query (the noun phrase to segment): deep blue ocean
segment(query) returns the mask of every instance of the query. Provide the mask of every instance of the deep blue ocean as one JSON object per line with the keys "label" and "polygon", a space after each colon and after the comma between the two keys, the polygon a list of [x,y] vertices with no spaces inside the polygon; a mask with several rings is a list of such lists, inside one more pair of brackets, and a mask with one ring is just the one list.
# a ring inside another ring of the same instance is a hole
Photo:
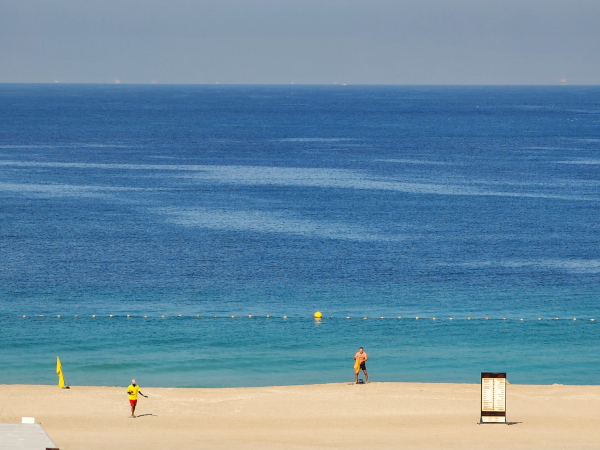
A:
{"label": "deep blue ocean", "polygon": [[[369,354],[368,368],[371,381],[479,382],[480,371],[506,371],[511,383],[600,385],[600,87],[427,87],[20,85],[0,84],[0,383],[56,383],[56,356],[60,354],[67,384],[126,385],[135,376],[141,386],[210,387],[335,382],[353,380],[352,357],[361,344]],[[325,315],[319,322],[311,318],[318,309]]]}

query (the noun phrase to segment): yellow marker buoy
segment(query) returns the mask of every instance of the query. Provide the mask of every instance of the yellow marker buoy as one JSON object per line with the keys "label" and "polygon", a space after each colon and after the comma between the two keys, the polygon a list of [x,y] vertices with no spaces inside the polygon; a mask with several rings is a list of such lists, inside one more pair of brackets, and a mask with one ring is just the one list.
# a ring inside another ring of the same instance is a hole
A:
{"label": "yellow marker buoy", "polygon": [[503,318],[503,320],[506,320],[506,318]]}
{"label": "yellow marker buoy", "polygon": [[182,315],[180,313],[178,317],[182,317]]}
{"label": "yellow marker buoy", "polygon": [[112,318],[114,316],[111,314],[108,316]]}
{"label": "yellow marker buoy", "polygon": [[97,315],[92,315],[92,318],[95,318],[96,316]]}
{"label": "yellow marker buoy", "polygon": [[594,321],[596,320],[592,318],[592,319],[589,320]]}
{"label": "yellow marker buoy", "polygon": [[287,319],[287,315],[286,317],[284,314],[283,319]]}
{"label": "yellow marker buoy", "polygon": [[416,316],[415,319],[418,320],[419,318],[419,316]]}
{"label": "yellow marker buoy", "polygon": [[384,319],[383,315],[381,318],[380,316],[380,319]]}
{"label": "yellow marker buoy", "polygon": [[247,316],[250,318],[252,318],[252,315]]}
{"label": "yellow marker buoy", "polygon": [[468,317],[467,320],[471,320],[471,317]]}
{"label": "yellow marker buoy", "polygon": [[128,313],[127,317],[129,318],[130,316]]}
{"label": "yellow marker buoy", "polygon": [[144,314],[144,318],[147,318],[149,316],[145,315]]}
{"label": "yellow marker buoy", "polygon": [[434,318],[433,316],[432,320],[436,320],[435,316]]}
{"label": "yellow marker buoy", "polygon": [[453,320],[452,316],[450,319],[449,317],[449,320]]}
{"label": "yellow marker buoy", "polygon": [[538,321],[541,321],[543,319],[539,318],[538,317]]}
{"label": "yellow marker buoy", "polygon": [[520,321],[523,321],[525,319],[521,318]]}
{"label": "yellow marker buoy", "polygon": [[[348,317],[347,315],[346,319],[350,319],[349,315]],[[593,320],[593,319],[592,318],[592,320]]]}
{"label": "yellow marker buoy", "polygon": [[57,318],[60,318],[61,316],[62,315],[57,315]]}
{"label": "yellow marker buoy", "polygon": [[233,319],[235,316],[232,315],[231,318]]}
{"label": "yellow marker buoy", "polygon": [[166,316],[162,315],[161,314],[161,318],[164,318]]}
{"label": "yellow marker buoy", "polygon": [[334,316],[330,316],[330,319],[334,318],[332,317]]}
{"label": "yellow marker buoy", "polygon": [[322,318],[322,313],[319,311],[318,311],[314,313],[314,318],[317,319]]}
{"label": "yellow marker buoy", "polygon": [[485,320],[489,320],[489,317],[486,317]]}
{"label": "yellow marker buoy", "polygon": [[76,318],[79,316],[77,315],[73,316]]}
{"label": "yellow marker buoy", "polygon": [[266,318],[270,318],[270,315],[267,315]]}
{"label": "yellow marker buoy", "polygon": [[363,320],[367,320],[367,317],[363,317]]}
{"label": "yellow marker buoy", "polygon": [[45,316],[42,315],[39,316],[40,318]]}
{"label": "yellow marker buoy", "polygon": [[23,314],[23,318],[26,318],[28,316],[24,315]]}
{"label": "yellow marker buoy", "polygon": [[574,318],[572,319],[575,321],[578,319]]}
{"label": "yellow marker buoy", "polygon": [[555,320],[559,320],[558,316],[557,318],[556,316]]}

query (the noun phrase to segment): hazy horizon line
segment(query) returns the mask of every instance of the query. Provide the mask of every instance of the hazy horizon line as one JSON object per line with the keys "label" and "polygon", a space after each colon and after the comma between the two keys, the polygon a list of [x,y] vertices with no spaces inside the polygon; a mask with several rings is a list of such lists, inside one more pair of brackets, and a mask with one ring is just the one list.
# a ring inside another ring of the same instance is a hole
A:
{"label": "hazy horizon line", "polygon": [[600,83],[596,84],[556,83],[541,83],[537,84],[531,83],[515,84],[517,83],[498,84],[476,83],[423,84],[417,83],[341,83],[337,82],[331,83],[236,83],[218,82],[202,83],[204,82],[192,83],[166,82],[165,83],[155,82],[122,82],[120,81],[106,82],[70,81],[66,82],[56,81],[51,82],[47,81],[34,82],[26,81],[21,82],[10,81],[6,82],[0,81],[0,85],[55,85],[59,84],[64,85],[105,85],[152,86],[244,86],[335,86],[343,87],[354,86],[366,86],[413,87],[517,87],[551,87],[555,86],[568,87],[599,87]]}

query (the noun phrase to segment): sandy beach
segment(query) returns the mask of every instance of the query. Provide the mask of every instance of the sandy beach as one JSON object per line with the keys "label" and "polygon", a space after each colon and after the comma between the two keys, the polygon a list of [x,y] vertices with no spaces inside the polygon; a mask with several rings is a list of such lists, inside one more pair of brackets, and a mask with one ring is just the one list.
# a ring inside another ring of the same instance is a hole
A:
{"label": "sandy beach", "polygon": [[137,419],[130,419],[126,387],[73,387],[67,391],[54,386],[0,385],[0,422],[20,422],[22,416],[34,416],[62,450],[127,449],[221,449],[246,448],[250,449],[311,448],[339,449],[360,446],[364,448],[477,449],[600,449],[600,386],[563,386],[509,385],[507,393],[507,418],[513,425],[488,424],[479,426],[480,388],[477,384],[383,383],[360,385],[343,383],[322,385],[213,389],[141,388],[148,397],[138,401]]}

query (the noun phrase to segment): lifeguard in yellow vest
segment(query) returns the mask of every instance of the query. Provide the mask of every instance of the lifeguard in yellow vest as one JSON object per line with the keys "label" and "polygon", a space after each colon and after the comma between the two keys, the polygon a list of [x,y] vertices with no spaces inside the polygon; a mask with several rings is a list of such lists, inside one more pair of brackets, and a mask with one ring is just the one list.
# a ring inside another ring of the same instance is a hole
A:
{"label": "lifeguard in yellow vest", "polygon": [[356,374],[355,379],[356,383],[358,383],[358,375],[361,369],[364,374],[366,379],[366,383],[370,383],[369,382],[366,366],[366,362],[368,358],[366,353],[362,347],[360,347],[358,352],[354,355],[355,365],[355,370]]}
{"label": "lifeguard in yellow vest", "polygon": [[137,405],[138,393],[146,398],[148,397],[141,392],[139,387],[136,383],[136,379],[133,379],[131,384],[128,388],[127,393],[129,394],[129,398],[131,409],[131,418],[135,418],[135,409]]}

